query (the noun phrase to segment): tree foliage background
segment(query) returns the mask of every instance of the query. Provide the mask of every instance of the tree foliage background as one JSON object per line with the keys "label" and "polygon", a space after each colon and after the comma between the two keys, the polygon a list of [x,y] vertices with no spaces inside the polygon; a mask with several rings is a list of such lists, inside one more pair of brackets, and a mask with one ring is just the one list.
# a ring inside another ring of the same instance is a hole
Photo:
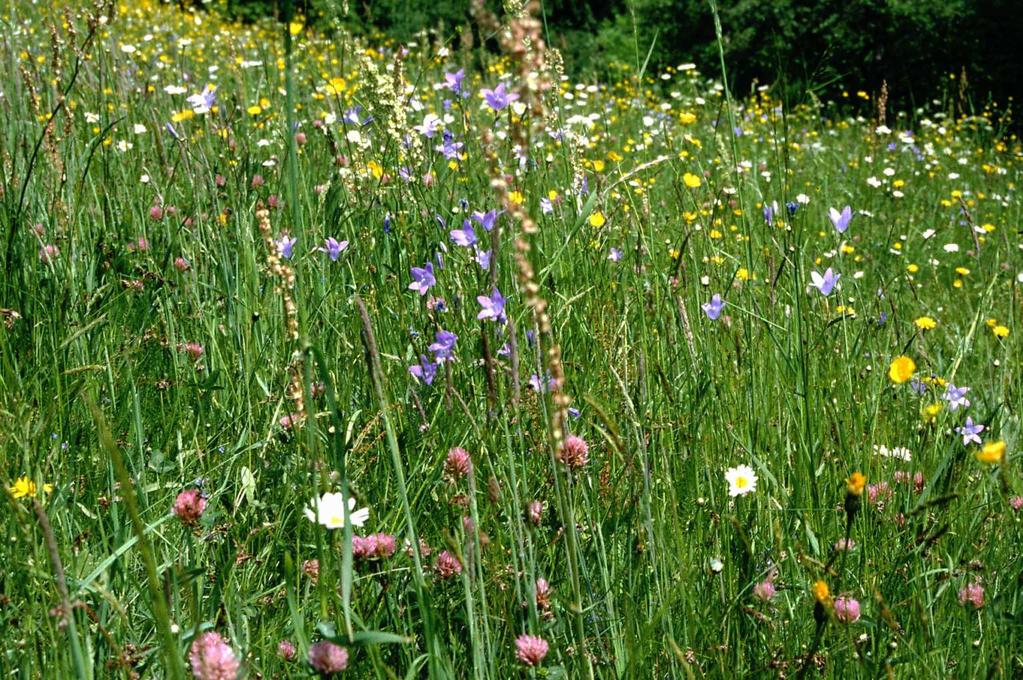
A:
{"label": "tree foliage background", "polygon": [[[956,99],[965,112],[993,103],[1004,110],[1023,93],[1023,59],[1016,44],[1023,32],[1023,12],[1019,0],[724,0],[719,3],[729,80],[738,93],[758,84],[772,84],[791,101],[804,101],[812,94],[832,98],[847,90],[879,91],[882,82],[887,82],[890,100],[910,108],[936,98]],[[708,74],[720,71],[712,14],[708,0],[541,0],[550,43],[563,51],[567,66],[574,76],[606,76],[616,63],[638,68],[649,54],[651,68],[693,61]],[[473,29],[468,0],[349,0],[349,11],[343,22],[349,30],[366,34],[379,32],[399,41],[410,41],[423,30],[435,30],[449,38],[472,32],[475,45],[487,44]],[[216,8],[244,19],[283,14],[287,0],[225,0]],[[316,22],[340,17],[342,0],[294,0],[295,9]]]}

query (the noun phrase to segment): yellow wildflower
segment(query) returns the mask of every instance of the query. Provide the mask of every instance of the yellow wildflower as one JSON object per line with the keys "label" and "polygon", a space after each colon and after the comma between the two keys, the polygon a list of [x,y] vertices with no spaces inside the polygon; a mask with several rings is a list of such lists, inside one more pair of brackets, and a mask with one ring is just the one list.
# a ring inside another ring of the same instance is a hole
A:
{"label": "yellow wildflower", "polygon": [[921,418],[925,423],[929,423],[933,422],[941,411],[944,406],[939,402],[935,402],[922,408],[921,413]]}
{"label": "yellow wildflower", "polygon": [[847,491],[850,494],[854,496],[860,496],[863,492],[867,480],[865,475],[858,471],[853,473],[852,473],[846,481]]}
{"label": "yellow wildflower", "polygon": [[1001,462],[1004,457],[1006,446],[1005,441],[999,440],[1000,441],[991,442],[984,444],[982,448],[974,454],[979,462],[987,464],[997,464]]}
{"label": "yellow wildflower", "polygon": [[[17,499],[30,496],[35,496],[38,490],[35,482],[27,476],[22,476],[16,480],[10,488],[11,494]],[[50,484],[44,484],[43,489],[45,493],[51,493],[54,487]]]}
{"label": "yellow wildflower", "polygon": [[902,384],[909,380],[915,372],[916,368],[915,362],[910,358],[906,356],[899,356],[894,359],[890,366],[888,374],[890,379],[897,384]]}
{"label": "yellow wildflower", "polygon": [[831,596],[829,586],[822,580],[817,580],[813,585],[812,590],[815,600],[824,605],[828,605],[831,600]]}

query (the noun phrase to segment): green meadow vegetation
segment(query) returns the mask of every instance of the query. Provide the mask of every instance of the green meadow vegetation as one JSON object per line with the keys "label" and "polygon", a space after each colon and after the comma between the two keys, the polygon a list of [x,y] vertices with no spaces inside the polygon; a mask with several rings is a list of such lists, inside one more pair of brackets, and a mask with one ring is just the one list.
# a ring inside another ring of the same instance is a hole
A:
{"label": "green meadow vegetation", "polygon": [[787,106],[770,86],[739,96],[709,72],[729,72],[724,22],[711,63],[658,65],[642,57],[599,81],[573,77],[534,6],[473,7],[473,23],[495,51],[429,34],[407,42],[359,37],[306,21],[236,23],[224,14],[150,0],[94,4],[13,0],[3,8],[0,86],[0,672],[10,678],[824,678],[1011,678],[1023,675],[1023,480],[1020,475],[1023,148],[1006,109],[967,110],[939,96],[914,108],[889,107],[885,85],[865,82],[830,100]]}

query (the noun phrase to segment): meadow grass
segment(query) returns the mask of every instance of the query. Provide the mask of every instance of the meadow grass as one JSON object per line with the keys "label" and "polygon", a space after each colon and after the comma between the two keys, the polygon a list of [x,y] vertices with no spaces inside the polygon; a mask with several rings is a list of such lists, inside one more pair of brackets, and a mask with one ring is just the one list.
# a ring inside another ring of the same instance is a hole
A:
{"label": "meadow grass", "polygon": [[1021,146],[995,111],[967,116],[940,101],[910,112],[888,112],[882,98],[853,90],[839,102],[784,108],[767,89],[736,98],[691,64],[647,74],[640,59],[614,83],[570,82],[531,16],[476,14],[482,31],[505,51],[501,57],[431,36],[406,46],[313,30],[302,23],[241,25],[149,0],[97,7],[15,0],[4,9],[0,75],[0,258],[0,488],[0,636],[4,677],[308,677],[347,665],[342,675],[374,678],[1017,677],[1023,673],[1020,444]]}

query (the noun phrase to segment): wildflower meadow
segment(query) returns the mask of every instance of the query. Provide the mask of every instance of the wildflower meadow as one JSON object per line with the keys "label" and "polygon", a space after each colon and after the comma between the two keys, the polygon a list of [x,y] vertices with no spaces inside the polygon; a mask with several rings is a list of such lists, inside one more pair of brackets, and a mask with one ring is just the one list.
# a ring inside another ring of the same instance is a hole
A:
{"label": "wildflower meadow", "polygon": [[948,95],[896,108],[880,82],[788,106],[768,85],[733,92],[722,63],[649,68],[643,49],[611,79],[570,76],[538,3],[471,3],[480,41],[424,31],[416,41],[359,36],[300,15],[238,23],[195,3],[10,0],[0,9],[0,621],[0,673],[9,678],[763,678],[1023,678],[1023,480],[1020,473],[1023,306],[1023,148],[1007,108],[964,110]]}

